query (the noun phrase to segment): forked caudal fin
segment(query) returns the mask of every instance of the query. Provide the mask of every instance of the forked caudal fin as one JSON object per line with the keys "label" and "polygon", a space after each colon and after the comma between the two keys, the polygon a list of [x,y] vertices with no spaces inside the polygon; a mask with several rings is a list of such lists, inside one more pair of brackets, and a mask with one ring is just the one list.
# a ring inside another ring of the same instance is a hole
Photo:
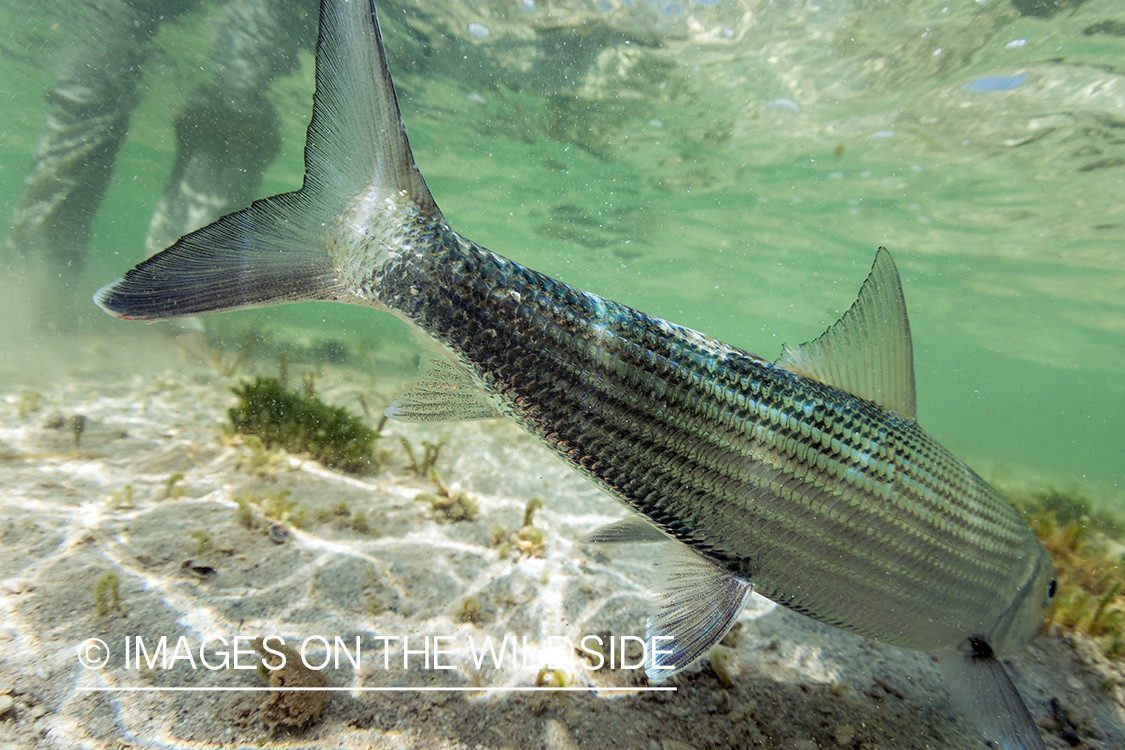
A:
{"label": "forked caudal fin", "polygon": [[188,235],[97,292],[93,300],[108,313],[124,318],[151,320],[217,311],[310,300],[342,300],[346,295],[327,249],[327,233],[350,200],[365,190],[406,193],[421,210],[437,216],[439,212],[412,158],[387,65],[372,0],[322,0],[316,56],[316,88],[306,144],[304,185],[298,191],[267,198]]}

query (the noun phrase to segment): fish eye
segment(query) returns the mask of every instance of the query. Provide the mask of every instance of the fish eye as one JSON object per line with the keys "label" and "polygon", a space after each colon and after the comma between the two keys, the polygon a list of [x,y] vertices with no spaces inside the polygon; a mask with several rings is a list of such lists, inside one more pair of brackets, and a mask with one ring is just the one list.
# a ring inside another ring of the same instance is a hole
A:
{"label": "fish eye", "polygon": [[1055,597],[1057,586],[1057,579],[1052,579],[1049,584],[1047,594],[1049,599]]}

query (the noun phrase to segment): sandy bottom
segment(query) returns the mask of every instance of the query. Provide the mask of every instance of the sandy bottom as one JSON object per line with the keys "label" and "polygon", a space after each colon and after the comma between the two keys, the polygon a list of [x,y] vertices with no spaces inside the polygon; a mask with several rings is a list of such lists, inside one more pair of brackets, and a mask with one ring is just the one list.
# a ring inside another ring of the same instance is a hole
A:
{"label": "sandy bottom", "polygon": [[[986,747],[951,705],[931,657],[866,641],[755,599],[722,651],[669,681],[675,691],[650,691],[641,669],[592,667],[599,656],[576,649],[583,637],[643,636],[658,544],[599,550],[576,542],[584,532],[622,516],[623,511],[522,433],[503,421],[431,426],[388,424],[379,443],[383,466],[359,477],[332,471],[304,458],[264,450],[222,431],[239,376],[222,377],[189,354],[178,360],[160,350],[194,351],[153,335],[119,346],[76,342],[52,367],[7,368],[0,399],[0,747],[131,747],[596,748],[670,750],[711,747],[960,749]],[[1053,747],[1125,747],[1121,676],[1082,643],[1044,637],[1008,666]],[[455,520],[417,495],[436,491],[432,482],[411,472],[402,437],[421,455],[421,442],[447,440],[435,467],[450,492],[464,491],[476,508],[472,520]],[[360,393],[373,405],[385,404],[395,384],[340,369],[320,373],[318,395],[358,413]],[[272,635],[293,666],[273,676],[274,684],[347,688],[330,692],[267,693],[252,640]],[[490,636],[495,647],[510,636],[504,663],[473,657]],[[137,664],[138,638],[151,659],[164,636],[169,663]],[[518,533],[530,498],[543,499],[531,532]],[[104,656],[89,639],[105,643],[109,661],[90,669],[79,660]],[[328,645],[339,638],[359,660],[358,668]],[[536,684],[594,690],[529,692]],[[257,691],[155,691],[188,688],[253,688]],[[320,670],[295,667],[303,643],[307,660]],[[637,644],[625,642],[626,657],[637,662]],[[76,445],[76,415],[85,419]]]}

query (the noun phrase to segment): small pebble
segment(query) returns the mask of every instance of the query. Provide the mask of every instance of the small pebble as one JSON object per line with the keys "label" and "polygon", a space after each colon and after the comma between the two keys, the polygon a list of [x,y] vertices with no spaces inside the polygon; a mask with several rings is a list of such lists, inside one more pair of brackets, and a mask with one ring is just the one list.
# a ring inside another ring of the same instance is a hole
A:
{"label": "small pebble", "polygon": [[279,523],[273,523],[270,528],[268,534],[270,541],[276,544],[284,544],[290,539],[290,533],[284,525]]}
{"label": "small pebble", "polygon": [[187,560],[182,564],[181,569],[201,580],[208,580],[217,576],[218,572],[211,566],[196,563],[192,560]]}
{"label": "small pebble", "polygon": [[854,738],[855,732],[854,727],[849,724],[843,724],[836,727],[834,737],[836,744],[842,747],[849,745]]}
{"label": "small pebble", "polygon": [[0,716],[4,716],[12,709],[14,702],[10,695],[0,695]]}

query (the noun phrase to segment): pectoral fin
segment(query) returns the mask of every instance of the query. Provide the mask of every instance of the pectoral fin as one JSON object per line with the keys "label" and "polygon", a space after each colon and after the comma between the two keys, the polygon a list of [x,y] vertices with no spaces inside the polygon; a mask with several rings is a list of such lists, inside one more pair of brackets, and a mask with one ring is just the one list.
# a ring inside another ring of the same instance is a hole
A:
{"label": "pectoral fin", "polygon": [[955,705],[1001,750],[1045,750],[1045,744],[1026,706],[1000,661],[996,658],[987,643],[979,639],[969,639],[965,652],[942,651],[939,655],[939,664]]}
{"label": "pectoral fin", "polygon": [[643,517],[638,515],[634,515],[599,528],[582,536],[580,542],[587,544],[618,544],[664,542],[669,541],[669,536]]}
{"label": "pectoral fin", "polygon": [[468,374],[453,364],[426,353],[423,357],[421,372],[384,411],[386,416],[395,420],[413,422],[458,421],[496,418],[500,416],[489,402],[485,393],[473,383]]}
{"label": "pectoral fin", "polygon": [[753,590],[750,582],[735,576],[690,550],[686,545],[676,543],[669,546],[669,555],[656,565],[664,580],[661,586],[656,614],[649,619],[647,630],[648,660],[645,672],[651,681],[664,680],[690,665],[705,654],[725,636],[740,615]]}

